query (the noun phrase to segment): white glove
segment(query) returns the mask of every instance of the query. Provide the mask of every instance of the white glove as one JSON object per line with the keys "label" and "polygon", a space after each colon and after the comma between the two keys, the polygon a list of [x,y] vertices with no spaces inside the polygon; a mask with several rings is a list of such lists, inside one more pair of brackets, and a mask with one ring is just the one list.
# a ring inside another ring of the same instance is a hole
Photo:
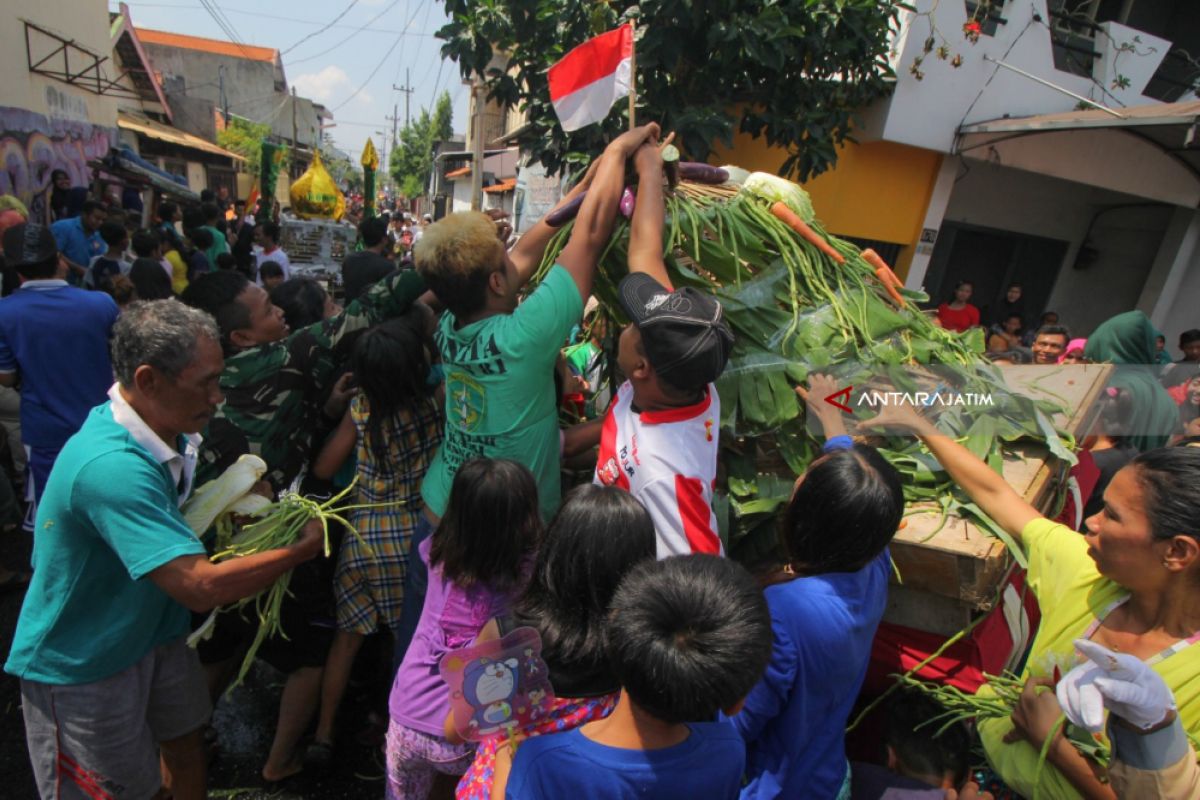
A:
{"label": "white glove", "polygon": [[1071,722],[1092,732],[1102,731],[1104,722],[1104,708],[1136,727],[1146,729],[1160,723],[1175,706],[1172,693],[1160,676],[1141,660],[1131,655],[1116,653],[1091,640],[1075,640],[1075,645],[1090,661],[1071,670],[1057,683],[1056,692],[1060,705]]}

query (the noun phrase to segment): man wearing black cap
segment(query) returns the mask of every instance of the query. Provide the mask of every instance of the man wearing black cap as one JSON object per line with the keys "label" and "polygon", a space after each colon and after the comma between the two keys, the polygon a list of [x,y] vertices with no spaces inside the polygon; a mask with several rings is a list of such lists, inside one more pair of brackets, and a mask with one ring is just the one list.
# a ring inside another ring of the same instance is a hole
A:
{"label": "man wearing black cap", "polygon": [[[28,472],[33,490],[31,498],[39,502],[52,466],[66,440],[79,430],[91,408],[104,402],[113,379],[108,343],[119,308],[109,295],[70,286],[59,275],[59,253],[50,228],[33,222],[11,226],[2,235],[6,263],[14,267],[23,281],[19,290],[0,301],[0,385],[15,386],[20,377],[22,439],[28,451]],[[30,522],[35,508],[31,503]]]}
{"label": "man wearing black cap", "polygon": [[672,290],[662,257],[663,198],[661,153],[655,145],[645,145],[635,155],[640,182],[632,225],[629,252],[629,274],[619,286],[621,306],[632,321],[619,336],[617,362],[626,378],[603,422],[595,479],[596,483],[618,486],[632,493],[648,510],[656,526],[658,558],[691,553],[723,553],[711,504],[717,464],[720,407],[714,381],[721,374],[733,345],[733,336],[723,319],[722,307],[714,298],[689,287]]}

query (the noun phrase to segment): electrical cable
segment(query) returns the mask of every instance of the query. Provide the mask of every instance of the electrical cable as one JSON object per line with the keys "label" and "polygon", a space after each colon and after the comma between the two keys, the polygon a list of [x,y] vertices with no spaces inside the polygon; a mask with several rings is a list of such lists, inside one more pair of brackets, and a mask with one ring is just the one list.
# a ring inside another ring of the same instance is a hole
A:
{"label": "electrical cable", "polygon": [[[336,49],[352,39],[368,27],[378,19],[390,11],[398,4],[400,0],[394,0],[388,5],[382,11],[348,36],[331,47],[319,53],[290,61],[287,66],[292,66],[319,58]],[[400,33],[401,38],[406,34]]]}
{"label": "electrical cable", "polygon": [[280,56],[284,55],[297,47],[328,29],[344,17],[357,4],[358,0],[351,0],[348,6],[329,23],[321,29],[308,34],[289,47],[280,51]]}
{"label": "electrical cable", "polygon": [[[347,24],[328,24],[322,21],[309,19],[302,19],[272,14],[234,9],[224,9],[224,13],[309,25],[319,26],[323,28],[353,30],[370,34],[403,35],[436,38],[435,34],[422,32],[418,33],[386,28],[372,28],[365,30],[358,26]],[[203,10],[202,6],[192,3],[181,4],[128,2],[130,6],[142,8],[159,8],[183,10]]]}
{"label": "electrical cable", "polygon": [[[335,112],[347,104],[363,90],[383,66],[394,51],[404,38],[403,34],[398,36],[380,61],[359,87],[348,97],[341,103],[329,109],[331,112]],[[419,5],[417,10],[409,20],[405,28],[411,27],[415,19],[416,15],[420,10]]]}

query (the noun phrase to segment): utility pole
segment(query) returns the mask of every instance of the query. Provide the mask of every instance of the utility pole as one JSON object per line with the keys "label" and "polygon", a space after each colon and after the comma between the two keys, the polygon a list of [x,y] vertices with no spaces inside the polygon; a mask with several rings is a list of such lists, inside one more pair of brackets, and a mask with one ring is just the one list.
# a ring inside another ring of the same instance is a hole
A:
{"label": "utility pole", "polygon": [[472,93],[475,105],[472,121],[473,156],[471,171],[472,184],[471,193],[471,210],[480,211],[482,207],[482,188],[484,149],[483,128],[483,109],[486,89],[480,75],[475,82],[472,88]]}
{"label": "utility pole", "polygon": [[[392,116],[385,116],[385,119],[390,120],[392,124],[391,150],[393,154],[398,142],[397,136],[398,106],[394,104]],[[390,165],[387,154],[388,150],[387,144],[385,143],[385,150],[384,161],[386,165],[385,181],[390,185],[392,181]]]}
{"label": "utility pole", "polygon": [[228,99],[225,90],[224,78],[225,76],[225,67],[223,64],[218,66],[219,82],[219,95],[222,107],[224,125],[227,129],[229,127],[230,119]]}
{"label": "utility pole", "polygon": [[405,122],[407,128],[410,123],[410,97],[414,90],[411,86],[410,75],[410,71],[406,67],[406,82],[405,86],[401,87],[393,85],[393,90],[405,93],[405,103],[406,107]]}
{"label": "utility pole", "polygon": [[292,161],[293,165],[298,164],[298,128],[296,98],[296,90],[294,86],[291,89],[292,133]]}

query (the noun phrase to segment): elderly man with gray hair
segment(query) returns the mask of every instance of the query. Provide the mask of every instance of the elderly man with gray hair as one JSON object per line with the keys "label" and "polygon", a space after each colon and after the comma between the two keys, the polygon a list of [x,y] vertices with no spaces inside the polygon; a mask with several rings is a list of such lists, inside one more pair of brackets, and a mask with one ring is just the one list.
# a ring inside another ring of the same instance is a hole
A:
{"label": "elderly man with gray hair", "polygon": [[172,300],[137,303],[125,311],[113,328],[112,359],[117,379],[107,402],[95,408],[60,453],[38,510],[34,540],[34,571],[5,670],[20,678],[27,742],[41,798],[153,797],[166,781],[175,800],[205,797],[205,767],[201,731],[211,711],[198,656],[185,644],[190,611],[202,612],[256,593],[291,568],[317,555],[323,543],[319,524],[314,522],[295,545],[213,565],[178,509],[191,490],[201,431],[223,399],[218,380],[224,366],[218,331],[212,317]]}

